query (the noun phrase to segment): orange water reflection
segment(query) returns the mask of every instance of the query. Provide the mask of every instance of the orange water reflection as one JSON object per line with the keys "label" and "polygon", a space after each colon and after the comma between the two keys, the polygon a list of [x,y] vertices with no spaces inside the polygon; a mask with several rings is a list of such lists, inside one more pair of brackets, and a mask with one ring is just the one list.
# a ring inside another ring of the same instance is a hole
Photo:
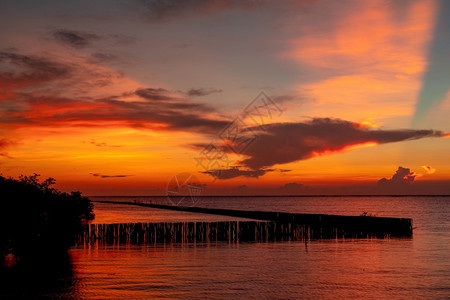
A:
{"label": "orange water reflection", "polygon": [[[450,293],[450,234],[448,230],[450,223],[450,197],[281,197],[213,198],[202,201],[202,206],[268,210],[276,208],[281,211],[334,213],[352,215],[365,211],[382,216],[412,217],[416,228],[412,238],[396,239],[322,240],[307,242],[232,243],[224,242],[201,244],[173,244],[102,246],[82,247],[71,250],[75,275],[77,279],[77,291],[81,297],[93,299],[114,298],[154,298],[158,297],[175,299],[198,298],[364,298],[372,299],[389,298],[446,298]],[[137,217],[123,209],[122,217]],[[163,217],[164,209],[158,218]]]}

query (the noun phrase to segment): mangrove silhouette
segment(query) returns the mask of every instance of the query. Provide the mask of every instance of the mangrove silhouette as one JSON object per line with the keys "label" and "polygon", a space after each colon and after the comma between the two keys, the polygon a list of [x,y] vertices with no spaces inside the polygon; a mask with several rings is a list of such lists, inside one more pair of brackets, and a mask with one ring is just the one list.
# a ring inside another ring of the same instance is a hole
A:
{"label": "mangrove silhouette", "polygon": [[57,261],[66,261],[69,247],[73,245],[74,238],[80,231],[83,225],[94,218],[92,202],[86,197],[82,197],[81,192],[76,191],[69,193],[61,192],[51,187],[55,183],[55,179],[49,178],[41,182],[38,173],[31,176],[20,175],[19,179],[0,177],[1,210],[0,215],[0,265],[5,269],[21,268],[22,266],[49,265]]}

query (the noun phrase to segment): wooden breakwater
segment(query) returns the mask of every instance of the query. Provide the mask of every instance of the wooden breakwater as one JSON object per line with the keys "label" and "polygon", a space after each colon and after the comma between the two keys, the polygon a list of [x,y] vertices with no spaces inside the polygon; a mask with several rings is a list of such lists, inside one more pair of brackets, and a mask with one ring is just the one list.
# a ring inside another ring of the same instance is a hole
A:
{"label": "wooden breakwater", "polygon": [[329,232],[335,230],[344,232],[348,235],[353,236],[362,236],[373,235],[381,237],[388,236],[395,236],[404,237],[411,236],[413,231],[412,223],[412,219],[408,218],[375,217],[369,216],[349,216],[318,214],[306,214],[264,211],[252,211],[225,209],[175,206],[137,202],[99,201],[92,202],[98,202],[141,206],[162,209],[198,213],[219,215],[237,217],[247,219],[270,221],[279,224],[290,224],[303,225],[314,230],[314,232]]}
{"label": "wooden breakwater", "polygon": [[86,224],[76,239],[76,245],[82,245],[99,243],[103,244],[141,244],[174,243],[211,242],[217,241],[240,242],[292,241],[304,241],[320,239],[361,238],[382,238],[391,237],[392,233],[378,231],[374,232],[364,231],[346,231],[340,226],[328,226],[308,225],[296,223],[288,223],[268,221],[228,221],[226,222],[197,222],[155,223],[129,223],[107,224]]}

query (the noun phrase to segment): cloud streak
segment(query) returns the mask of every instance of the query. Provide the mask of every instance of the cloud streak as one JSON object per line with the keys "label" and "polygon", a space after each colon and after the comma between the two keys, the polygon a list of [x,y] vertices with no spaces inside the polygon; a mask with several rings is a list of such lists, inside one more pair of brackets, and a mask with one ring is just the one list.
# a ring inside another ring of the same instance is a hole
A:
{"label": "cloud streak", "polygon": [[60,94],[64,94],[66,99],[70,95],[86,95],[100,92],[106,87],[113,87],[108,89],[109,91],[118,89],[122,85],[131,83],[121,73],[99,64],[92,64],[92,57],[80,55],[68,56],[60,56],[23,54],[15,50],[0,51],[0,85],[2,88],[0,91],[0,99],[4,100],[13,99],[15,103],[19,103],[22,95],[27,94],[31,94],[35,97],[42,95],[47,98]]}
{"label": "cloud streak", "polygon": [[162,88],[142,88],[144,89],[140,89],[136,90],[135,94],[142,98],[143,98],[150,101],[171,100],[175,99],[170,95],[168,94],[171,93],[167,90]]}
{"label": "cloud streak", "polygon": [[95,34],[81,31],[68,30],[64,29],[60,29],[53,32],[52,34],[55,40],[65,45],[73,48],[80,49],[84,48],[92,44],[93,42],[101,39],[101,37]]}
{"label": "cloud streak", "polygon": [[22,126],[93,126],[97,125],[108,126],[125,126],[158,130],[183,131],[195,130],[200,133],[215,133],[222,129],[229,121],[218,117],[216,112],[206,105],[180,100],[173,102],[162,102],[140,101],[136,100],[128,101],[109,98],[105,99],[48,97],[36,97],[31,94],[22,94],[20,100],[22,108],[9,117],[4,119],[0,111],[1,120],[0,124]]}
{"label": "cloud streak", "polygon": [[0,66],[3,72],[0,75],[0,80],[4,81],[8,81],[11,83],[27,83],[48,81],[60,78],[67,77],[71,72],[72,68],[68,65],[53,61],[43,57],[24,55],[12,52],[2,51],[4,52],[0,52]]}
{"label": "cloud streak", "polygon": [[95,177],[106,178],[123,178],[132,176],[134,175],[108,175],[96,173],[88,173],[91,175]]}
{"label": "cloud streak", "polygon": [[271,169],[248,170],[246,170],[240,169],[239,167],[231,167],[233,168],[224,169],[210,170],[202,172],[201,173],[207,174],[218,179],[224,180],[233,178],[241,176],[253,178],[257,178],[264,175],[268,172],[271,172],[275,170]]}
{"label": "cloud streak", "polygon": [[220,89],[214,89],[198,88],[196,89],[194,88],[189,90],[186,93],[187,96],[191,97],[195,97],[206,96],[215,93],[219,93],[223,91]]}
{"label": "cloud streak", "polygon": [[144,13],[146,18],[149,22],[160,22],[169,21],[178,18],[183,18],[215,14],[225,11],[234,9],[243,10],[251,10],[263,6],[267,1],[251,1],[245,0],[241,1],[225,0],[193,0],[189,1],[181,0],[153,1],[155,0],[137,0],[136,2],[145,9]]}

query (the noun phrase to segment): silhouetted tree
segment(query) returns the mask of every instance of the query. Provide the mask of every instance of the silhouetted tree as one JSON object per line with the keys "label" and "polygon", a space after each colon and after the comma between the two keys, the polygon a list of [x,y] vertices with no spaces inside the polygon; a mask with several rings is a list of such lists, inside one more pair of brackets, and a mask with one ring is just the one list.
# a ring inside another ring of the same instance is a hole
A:
{"label": "silhouetted tree", "polygon": [[94,218],[93,205],[87,197],[83,197],[80,192],[63,193],[51,187],[55,182],[55,178],[49,178],[41,182],[37,173],[31,176],[21,176],[17,179],[0,176],[0,255],[2,260],[8,254],[13,254],[17,261],[22,263],[36,259],[41,259],[45,256],[52,257],[63,255],[72,244],[75,236],[83,224]]}

